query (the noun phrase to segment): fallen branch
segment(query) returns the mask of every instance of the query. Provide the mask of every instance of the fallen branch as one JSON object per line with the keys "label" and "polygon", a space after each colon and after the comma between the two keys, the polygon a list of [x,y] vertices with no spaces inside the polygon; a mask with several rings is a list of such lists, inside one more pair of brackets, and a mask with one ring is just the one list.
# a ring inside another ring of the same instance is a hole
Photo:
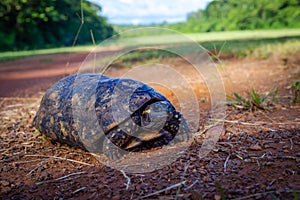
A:
{"label": "fallen branch", "polygon": [[72,194],[75,194],[81,191],[86,189],[86,187],[81,187],[83,188],[80,188],[72,192]]}
{"label": "fallen branch", "polygon": [[54,182],[65,179],[71,176],[83,174],[85,174],[88,172],[84,171],[82,172],[78,172],[66,175],[59,178],[54,179],[40,182],[34,183],[37,185],[41,185],[41,184]]}
{"label": "fallen branch", "polygon": [[218,142],[218,144],[224,144],[229,145],[232,149],[234,147],[233,144],[232,144],[229,142]]}
{"label": "fallen branch", "polygon": [[26,174],[28,176],[29,175],[39,168],[45,161],[40,162],[35,168],[32,169],[32,170]]}
{"label": "fallen branch", "polygon": [[179,187],[184,184],[185,184],[186,181],[182,181],[182,182],[176,184],[168,187],[166,188],[155,192],[141,197],[139,198],[145,198],[159,194],[163,192],[174,188]]}
{"label": "fallen branch", "polygon": [[[211,119],[209,120],[215,121],[227,123],[230,123],[239,124],[253,126],[260,126],[268,124],[270,124],[270,122],[266,122],[260,121],[253,123],[246,122],[235,120],[225,120],[215,119]],[[300,122],[293,122],[289,121],[287,122],[272,122],[271,124],[281,125],[294,124],[299,124],[300,126]]]}
{"label": "fallen branch", "polygon": [[189,186],[183,189],[185,190],[185,191],[193,187],[199,180],[198,179],[195,181]]}
{"label": "fallen branch", "polygon": [[14,164],[22,164],[34,162],[41,161],[44,159],[33,159],[35,160],[22,161],[18,162],[14,162]]}
{"label": "fallen branch", "polygon": [[[269,191],[267,192],[259,193],[248,195],[246,196],[233,199],[234,200],[238,200],[249,199],[253,197],[259,197],[263,195],[275,193],[277,191]],[[278,191],[281,193],[285,192],[288,193],[292,193],[296,192],[299,193],[300,191],[296,190],[290,190],[286,191]]]}
{"label": "fallen branch", "polygon": [[12,161],[16,159],[21,159],[19,158],[23,155],[19,156],[21,155],[15,155],[9,158],[4,160],[0,160],[0,163],[8,162]]}
{"label": "fallen branch", "polygon": [[289,139],[291,144],[290,150],[293,150],[293,142],[292,138]]}
{"label": "fallen branch", "polygon": [[291,159],[296,160],[297,158],[293,156],[285,156],[279,155],[278,154],[277,159]]}
{"label": "fallen branch", "polygon": [[130,178],[129,178],[123,170],[121,170],[121,172],[126,179],[127,179],[127,183],[125,184],[126,186],[126,190],[128,190],[131,182]]}
{"label": "fallen branch", "polygon": [[259,193],[253,194],[246,196],[238,198],[232,199],[234,200],[238,200],[249,199],[253,197],[259,197],[263,195],[274,193],[276,191],[268,191],[270,192]]}
{"label": "fallen branch", "polygon": [[[189,162],[185,165],[184,169],[183,176],[182,174],[181,182],[185,181],[185,176],[188,168],[190,164],[190,162]],[[175,198],[175,200],[177,200],[180,192],[181,188],[182,185],[180,185],[177,190]]]}
{"label": "fallen branch", "polygon": [[65,158],[54,156],[38,155],[25,155],[25,157],[38,157],[51,158],[61,160],[72,162],[84,165],[90,166],[94,166],[95,165],[91,164],[75,160],[71,159]]}
{"label": "fallen branch", "polygon": [[227,164],[230,158],[231,154],[229,154],[226,159],[224,165],[224,174],[226,172]]}
{"label": "fallen branch", "polygon": [[219,121],[215,123],[207,126],[200,132],[197,132],[192,135],[195,137],[199,137],[204,135],[207,131],[223,122],[223,120],[217,120]]}
{"label": "fallen branch", "polygon": [[0,97],[0,100],[25,100],[23,101],[32,100],[40,100],[40,98],[30,98],[16,97]]}

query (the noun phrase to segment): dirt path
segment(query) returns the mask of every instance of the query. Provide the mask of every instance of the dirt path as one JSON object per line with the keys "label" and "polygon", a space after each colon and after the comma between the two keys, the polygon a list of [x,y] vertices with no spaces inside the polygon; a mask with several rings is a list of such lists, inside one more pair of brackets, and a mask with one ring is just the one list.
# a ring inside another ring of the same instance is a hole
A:
{"label": "dirt path", "polygon": [[[214,149],[205,158],[201,159],[197,156],[203,140],[202,136],[197,137],[195,141],[183,155],[173,163],[150,173],[124,175],[119,171],[107,167],[100,163],[91,155],[81,150],[58,144],[53,144],[36,133],[31,123],[37,109],[40,97],[45,90],[62,77],[75,72],[87,54],[63,54],[42,56],[0,63],[1,126],[0,131],[0,196],[4,199],[114,199],[175,199],[220,199],[225,196],[229,199],[239,198],[244,199],[293,199],[300,194],[300,104],[291,105],[290,101],[292,97],[290,86],[294,80],[299,79],[300,69],[300,51],[284,59],[278,54],[265,60],[243,59],[227,59],[218,65],[224,81],[226,90],[229,95],[233,91],[242,93],[252,88],[262,91],[267,91],[275,87],[280,88],[281,97],[270,110],[252,112],[240,110],[232,107],[228,107],[223,134]],[[179,68],[184,69],[184,64],[175,59],[165,61]],[[114,69],[111,73],[118,74],[125,69]],[[203,122],[209,119],[203,118]]]}

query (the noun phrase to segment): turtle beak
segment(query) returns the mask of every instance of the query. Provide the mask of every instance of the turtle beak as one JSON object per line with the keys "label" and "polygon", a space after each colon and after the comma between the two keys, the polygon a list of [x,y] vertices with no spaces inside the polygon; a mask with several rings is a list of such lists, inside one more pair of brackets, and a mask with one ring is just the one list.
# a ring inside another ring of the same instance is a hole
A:
{"label": "turtle beak", "polygon": [[164,134],[165,136],[164,132],[161,132],[154,131],[150,132],[140,133],[137,138],[129,142],[124,148],[126,150],[131,149],[140,145],[144,142],[150,141],[158,138],[163,136]]}

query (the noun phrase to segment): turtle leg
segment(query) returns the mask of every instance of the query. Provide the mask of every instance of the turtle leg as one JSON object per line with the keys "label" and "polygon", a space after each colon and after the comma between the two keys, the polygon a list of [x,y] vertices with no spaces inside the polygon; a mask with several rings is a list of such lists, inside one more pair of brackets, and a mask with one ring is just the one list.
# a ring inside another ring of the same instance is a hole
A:
{"label": "turtle leg", "polygon": [[180,142],[187,141],[192,138],[190,137],[192,136],[191,132],[188,127],[188,125],[186,121],[180,112],[174,111],[171,116],[166,123],[163,129],[164,129],[170,133],[171,133],[174,139],[173,142]]}
{"label": "turtle leg", "polygon": [[161,135],[161,137],[156,139],[144,142],[142,146],[140,146],[136,149],[133,150],[135,151],[149,150],[151,149],[164,146],[169,144],[169,143],[173,138],[173,137],[169,132],[162,129],[162,130],[159,131]]}
{"label": "turtle leg", "polygon": [[180,120],[180,126],[178,127],[178,131],[176,135],[176,143],[177,141],[179,142],[183,142],[188,141],[192,138],[192,134],[189,128],[188,129],[188,124],[187,124],[185,119],[182,117]]}
{"label": "turtle leg", "polygon": [[103,145],[103,152],[109,159],[114,160],[118,160],[128,153],[128,151],[122,149],[122,146],[128,142],[131,138],[131,136],[125,133],[117,127],[109,132],[104,138]]}

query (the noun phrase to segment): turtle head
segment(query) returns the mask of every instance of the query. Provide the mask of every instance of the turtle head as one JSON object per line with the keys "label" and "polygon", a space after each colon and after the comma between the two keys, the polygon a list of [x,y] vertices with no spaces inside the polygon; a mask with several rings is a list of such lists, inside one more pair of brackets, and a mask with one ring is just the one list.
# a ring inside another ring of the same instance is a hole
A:
{"label": "turtle head", "polygon": [[[139,111],[134,114],[133,120],[142,128],[133,136],[135,136],[131,141],[127,143],[124,149],[132,149],[146,142],[150,142],[153,148],[155,146],[160,146],[168,144],[176,135],[180,129],[185,133],[189,133],[188,127],[181,113],[177,112],[176,110],[170,102],[162,100],[163,101],[156,101],[148,104],[142,107]],[[162,138],[161,142],[158,141]]]}
{"label": "turtle head", "polygon": [[169,117],[169,115],[173,112],[174,108],[173,107],[169,102],[165,101],[158,101],[147,105],[144,109],[142,109],[140,113],[141,127],[145,128],[143,129],[148,129],[154,131],[156,130],[157,131],[161,130],[164,126],[166,122]]}
{"label": "turtle head", "polygon": [[[185,120],[180,112],[176,111],[176,110],[172,104],[168,101],[157,101],[147,105],[141,112],[140,115],[140,119],[141,123],[140,124],[143,129],[147,129],[153,131],[157,131],[162,133],[165,131],[170,132],[169,133],[174,137],[180,129],[185,132],[189,132],[189,130]],[[163,129],[164,131],[160,131]]]}

